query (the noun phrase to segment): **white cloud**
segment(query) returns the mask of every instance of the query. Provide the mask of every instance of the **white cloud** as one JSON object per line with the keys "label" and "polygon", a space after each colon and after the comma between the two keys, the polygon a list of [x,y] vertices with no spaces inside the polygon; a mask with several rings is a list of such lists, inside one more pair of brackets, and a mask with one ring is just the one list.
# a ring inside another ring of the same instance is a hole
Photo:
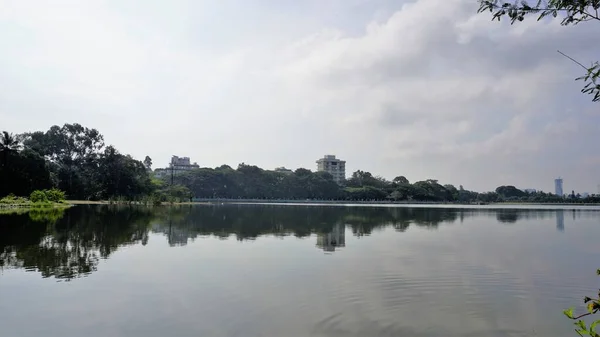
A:
{"label": "white cloud", "polygon": [[152,155],[155,163],[166,162],[171,154],[188,155],[206,167],[244,162],[267,167],[284,166],[314,168],[316,158],[331,152],[347,160],[349,170],[364,169],[390,178],[402,174],[413,180],[431,178],[485,191],[501,184],[551,189],[553,176],[562,175],[575,190],[592,190],[599,180],[592,149],[598,140],[596,107],[578,91],[582,83],[572,81],[582,71],[555,51],[559,49],[585,62],[593,60],[599,48],[588,42],[594,38],[593,23],[564,28],[556,21],[527,20],[514,26],[491,21],[488,14],[476,14],[477,1],[447,0],[419,0],[413,3],[379,1],[279,3],[275,8],[261,1],[230,1],[216,2],[178,1],[168,5],[157,2],[139,9],[140,2],[72,3],[25,5],[18,1],[0,1],[4,10],[0,16],[0,42],[7,47],[0,59],[0,127],[19,132],[72,121],[99,128],[109,143],[138,157]]}

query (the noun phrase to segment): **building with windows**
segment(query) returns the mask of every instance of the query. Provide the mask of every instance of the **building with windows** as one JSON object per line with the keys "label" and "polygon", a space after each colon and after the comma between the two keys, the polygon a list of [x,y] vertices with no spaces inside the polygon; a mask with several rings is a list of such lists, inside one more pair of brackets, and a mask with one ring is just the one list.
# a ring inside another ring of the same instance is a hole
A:
{"label": "building with windows", "polygon": [[180,157],[173,155],[171,159],[171,164],[170,162],[169,168],[173,168],[175,170],[181,171],[190,170],[199,168],[199,165],[196,163],[191,164],[190,162],[190,158],[188,157]]}
{"label": "building with windows", "polygon": [[317,170],[320,172],[325,172],[329,173],[333,176],[333,180],[337,183],[340,184],[344,182],[346,177],[345,172],[345,161],[337,159],[335,155],[325,155],[324,157],[319,159],[316,161],[317,165]]}
{"label": "building with windows", "polygon": [[199,165],[195,162],[192,164],[189,157],[180,157],[173,155],[169,164],[167,168],[158,168],[154,170],[154,176],[157,178],[162,178],[167,176],[175,175],[187,171],[199,168]]}
{"label": "building with windows", "polygon": [[562,197],[564,195],[563,192],[563,179],[559,177],[560,178],[555,179],[555,194]]}

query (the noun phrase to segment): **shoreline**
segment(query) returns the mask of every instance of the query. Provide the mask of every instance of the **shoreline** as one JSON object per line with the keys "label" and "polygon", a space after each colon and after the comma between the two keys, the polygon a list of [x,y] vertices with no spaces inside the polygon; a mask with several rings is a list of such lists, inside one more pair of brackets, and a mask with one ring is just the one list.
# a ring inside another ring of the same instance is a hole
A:
{"label": "shoreline", "polygon": [[285,200],[253,199],[202,199],[190,202],[163,202],[159,205],[150,205],[135,201],[127,202],[122,201],[118,202],[104,200],[98,201],[76,200],[67,200],[66,203],[73,206],[78,205],[129,205],[152,206],[199,205],[232,204],[271,204],[294,205],[359,205],[392,206],[405,206],[409,205],[422,206],[431,206],[476,207],[480,208],[499,206],[537,206],[560,207],[580,206],[581,207],[600,207],[600,204],[580,203],[545,203],[523,202],[507,202],[485,203],[469,203],[447,202],[401,201],[402,202],[380,201],[361,201],[339,200]]}

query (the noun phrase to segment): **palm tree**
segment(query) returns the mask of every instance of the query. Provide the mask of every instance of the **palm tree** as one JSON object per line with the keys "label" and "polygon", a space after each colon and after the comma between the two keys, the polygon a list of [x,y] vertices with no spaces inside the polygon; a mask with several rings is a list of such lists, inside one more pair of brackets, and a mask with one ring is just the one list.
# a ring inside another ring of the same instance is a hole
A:
{"label": "palm tree", "polygon": [[11,133],[6,132],[8,131],[3,131],[0,135],[0,153],[2,153],[3,164],[6,164],[7,160],[8,154],[18,152],[21,148],[21,144],[19,140],[16,136]]}
{"label": "palm tree", "polygon": [[21,145],[20,142],[15,135],[6,131],[3,131],[0,135],[0,152],[15,152],[21,149]]}

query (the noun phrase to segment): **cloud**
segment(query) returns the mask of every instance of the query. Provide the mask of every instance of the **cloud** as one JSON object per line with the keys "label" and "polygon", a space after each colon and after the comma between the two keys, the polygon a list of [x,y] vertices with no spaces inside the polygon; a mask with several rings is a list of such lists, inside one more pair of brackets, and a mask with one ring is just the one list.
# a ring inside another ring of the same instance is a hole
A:
{"label": "cloud", "polygon": [[491,22],[489,15],[476,13],[478,3],[460,0],[376,1],[281,2],[275,7],[263,1],[250,2],[178,1],[168,6],[158,2],[138,9],[137,2],[96,4],[64,1],[51,5],[41,2],[33,10],[17,1],[0,1],[5,9],[0,16],[0,41],[8,48],[0,58],[0,126],[17,132],[75,121],[101,129],[109,143],[140,158],[148,154],[158,163],[166,162],[171,154],[188,155],[205,167],[244,162],[267,167],[285,166],[314,168],[314,160],[326,153],[334,153],[347,160],[348,170],[362,169],[391,178],[402,174],[413,180],[432,178],[484,191],[506,183],[551,190],[553,177],[562,175],[573,189],[591,192],[600,179],[595,173],[594,145],[599,140],[597,107],[578,91],[583,83],[573,81],[583,70],[556,52],[557,48],[586,63],[598,55],[592,23],[567,28],[552,20],[536,22],[534,18],[512,26],[505,22]]}

